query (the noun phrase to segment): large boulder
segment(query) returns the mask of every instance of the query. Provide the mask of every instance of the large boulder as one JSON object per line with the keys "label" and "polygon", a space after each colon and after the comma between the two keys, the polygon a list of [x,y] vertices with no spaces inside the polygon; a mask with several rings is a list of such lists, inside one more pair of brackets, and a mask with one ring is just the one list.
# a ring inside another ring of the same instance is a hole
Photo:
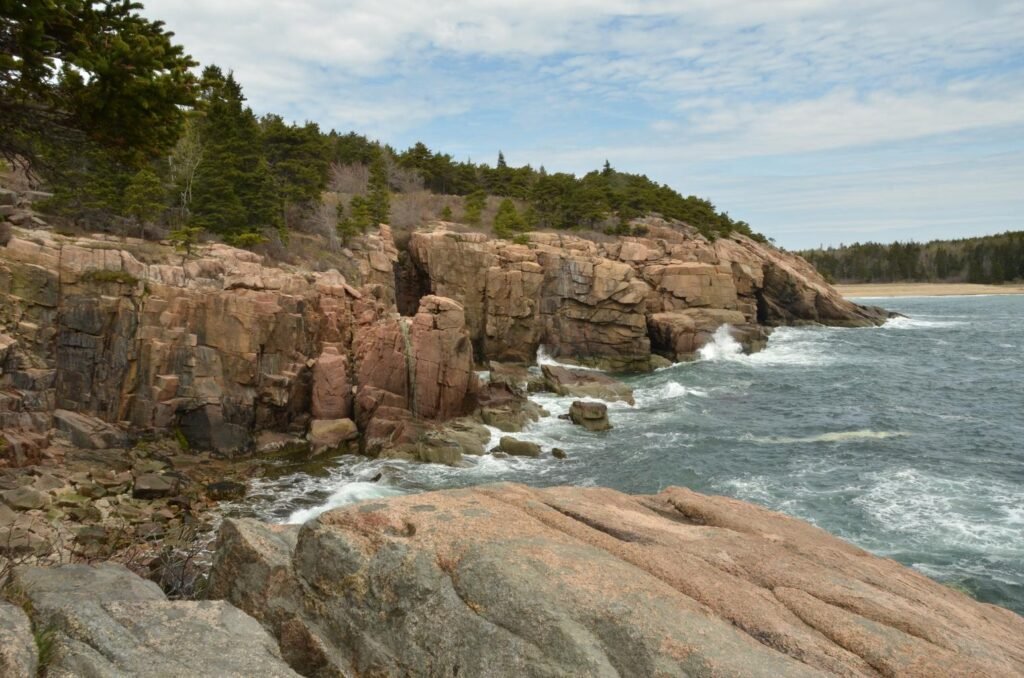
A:
{"label": "large boulder", "polygon": [[653,314],[647,319],[653,350],[675,361],[694,360],[702,347],[711,342],[719,328],[727,325],[730,335],[749,353],[761,350],[767,345],[768,332],[761,326],[749,323],[743,313],[731,310],[699,308]]}
{"label": "large boulder", "polygon": [[527,398],[523,390],[509,385],[506,381],[492,381],[481,388],[479,395],[480,416],[483,422],[504,432],[515,432],[523,430],[530,423],[538,420],[544,411],[541,407]]}
{"label": "large boulder", "polygon": [[92,567],[81,565],[49,568],[33,567],[16,569],[12,585],[31,602],[31,614],[36,627],[49,630],[52,648],[46,675],[55,677],[153,675],[187,678],[200,675],[290,677],[298,676],[281,658],[276,642],[256,620],[225,601],[168,601],[156,585],[143,580],[122,567],[108,564]]}
{"label": "large boulder", "polygon": [[547,385],[550,390],[560,395],[578,397],[586,397],[609,401],[623,401],[633,405],[634,401],[632,388],[598,371],[569,368],[552,365],[542,365],[542,371]]}
{"label": "large boulder", "polygon": [[308,439],[314,455],[326,451],[347,449],[349,444],[355,442],[358,438],[359,433],[355,423],[351,419],[344,418],[327,420],[315,419],[311,423]]}
{"label": "large boulder", "polygon": [[532,457],[538,457],[541,452],[540,446],[534,442],[522,440],[509,436],[502,436],[499,441],[498,449],[506,454],[513,456]]}
{"label": "large boulder", "polygon": [[312,416],[318,419],[337,419],[352,418],[352,385],[349,375],[349,363],[347,355],[334,346],[326,346],[313,367]]}
{"label": "large boulder", "polygon": [[895,675],[908,677],[1024,675],[1024,619],[1007,610],[985,605],[890,560],[875,557],[804,522],[737,501],[672,487],[655,496],[628,496],[603,488],[529,488],[513,485],[494,485],[369,501],[330,511],[298,528],[263,527],[250,521],[225,520],[220,533],[210,589],[261,619],[287,649],[291,663],[306,675],[513,676],[752,676]]}

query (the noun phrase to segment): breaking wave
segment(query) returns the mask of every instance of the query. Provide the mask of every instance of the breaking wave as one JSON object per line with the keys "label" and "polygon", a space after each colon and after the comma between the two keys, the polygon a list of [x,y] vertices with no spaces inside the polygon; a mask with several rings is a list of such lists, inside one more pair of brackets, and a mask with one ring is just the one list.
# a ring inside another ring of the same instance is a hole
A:
{"label": "breaking wave", "polygon": [[789,444],[812,443],[838,443],[871,440],[881,440],[909,435],[908,433],[897,431],[856,430],[853,431],[830,432],[812,436],[802,437],[791,437],[781,436],[759,437],[747,434],[741,437],[741,440],[765,444]]}
{"label": "breaking wave", "polygon": [[589,371],[601,371],[596,368],[580,365],[560,362],[550,355],[544,345],[540,345],[537,350],[536,363],[538,367],[544,365],[556,366]]}
{"label": "breaking wave", "polygon": [[323,513],[332,509],[367,500],[378,499],[405,494],[402,490],[374,482],[356,481],[344,484],[329,496],[325,502],[316,506],[292,512],[284,522],[288,524],[301,524]]}

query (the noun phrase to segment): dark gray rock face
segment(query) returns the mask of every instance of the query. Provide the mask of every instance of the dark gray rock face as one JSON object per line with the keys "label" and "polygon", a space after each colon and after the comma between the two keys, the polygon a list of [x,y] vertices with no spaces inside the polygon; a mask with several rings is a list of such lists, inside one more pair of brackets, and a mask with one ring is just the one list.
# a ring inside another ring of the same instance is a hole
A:
{"label": "dark gray rock face", "polygon": [[875,557],[805,523],[738,501],[671,488],[655,496],[629,496],[601,488],[529,488],[513,485],[492,485],[364,502],[328,512],[302,526],[267,526],[251,520],[226,520],[219,535],[210,593],[228,599],[257,618],[277,637],[291,666],[307,676],[637,676],[801,677],[806,676],[1024,676],[1024,620],[1011,612],[979,603],[894,562]]}
{"label": "dark gray rock face", "polygon": [[53,653],[47,668],[47,677],[68,677],[159,676],[189,678],[197,676],[239,677],[261,676],[290,678],[298,675],[281,659],[275,640],[253,618],[224,601],[168,601],[158,587],[118,565],[106,564],[95,566],[76,565],[51,568],[18,568],[12,585],[29,599],[35,626],[53,632]]}

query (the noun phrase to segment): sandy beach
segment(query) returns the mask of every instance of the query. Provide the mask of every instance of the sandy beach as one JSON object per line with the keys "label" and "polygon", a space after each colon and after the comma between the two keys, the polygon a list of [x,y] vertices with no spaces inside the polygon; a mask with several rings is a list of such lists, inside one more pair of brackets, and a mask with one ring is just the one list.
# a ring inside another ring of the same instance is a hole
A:
{"label": "sandy beach", "polygon": [[993,285],[958,283],[886,283],[884,284],[863,284],[835,285],[836,289],[846,298],[863,297],[939,296],[1024,294],[1024,285],[1019,284]]}

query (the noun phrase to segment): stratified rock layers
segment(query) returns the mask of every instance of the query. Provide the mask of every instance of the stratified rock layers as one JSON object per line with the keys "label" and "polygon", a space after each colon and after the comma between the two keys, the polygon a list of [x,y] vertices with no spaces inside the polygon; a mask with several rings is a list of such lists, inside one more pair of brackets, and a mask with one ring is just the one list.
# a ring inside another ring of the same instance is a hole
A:
{"label": "stratified rock layers", "polygon": [[659,219],[645,221],[648,236],[618,238],[602,243],[568,235],[544,233],[529,234],[527,245],[489,239],[481,234],[439,230],[414,233],[409,244],[411,259],[434,293],[462,302],[470,334],[487,359],[528,362],[542,344],[555,356],[610,369],[647,369],[652,350],[672,359],[690,359],[721,324],[735,326],[734,336],[749,349],[758,350],[766,340],[765,326],[806,323],[852,326],[876,325],[887,316],[879,309],[861,307],[845,300],[803,259],[738,234],[711,242],[687,228],[672,228]]}
{"label": "stratified rock layers", "polygon": [[335,509],[302,526],[269,526],[250,520],[227,521],[222,527],[210,590],[260,620],[281,642],[285,658],[304,675],[675,676],[1024,676],[1024,619],[1004,609],[982,604],[892,561],[873,556],[803,522],[738,501],[672,487],[655,496],[631,496],[596,488],[531,489],[515,485],[495,485],[407,496]]}
{"label": "stratified rock layers", "polygon": [[[27,464],[45,443],[46,432],[56,427],[80,447],[108,447],[124,444],[127,434],[179,432],[194,447],[229,452],[246,450],[261,430],[299,436],[355,421],[364,452],[405,445],[405,457],[458,459],[449,451],[421,448],[431,424],[471,413],[480,390],[472,366],[487,359],[531,362],[542,344],[562,359],[613,369],[650,369],[653,350],[673,360],[689,359],[725,323],[749,350],[764,345],[767,325],[802,322],[860,325],[880,322],[885,313],[843,301],[803,260],[741,236],[711,241],[651,219],[647,236],[599,243],[568,235],[530,234],[526,245],[439,230],[413,233],[408,247],[411,270],[396,271],[400,259],[387,226],[359,241],[346,274],[267,266],[257,254],[220,245],[207,246],[188,258],[154,243],[105,237],[75,238],[18,229],[0,253],[0,424],[7,463]],[[430,294],[400,304],[415,315],[402,317],[397,313],[395,279],[403,277]],[[339,443],[331,438],[315,446],[327,450]]]}

